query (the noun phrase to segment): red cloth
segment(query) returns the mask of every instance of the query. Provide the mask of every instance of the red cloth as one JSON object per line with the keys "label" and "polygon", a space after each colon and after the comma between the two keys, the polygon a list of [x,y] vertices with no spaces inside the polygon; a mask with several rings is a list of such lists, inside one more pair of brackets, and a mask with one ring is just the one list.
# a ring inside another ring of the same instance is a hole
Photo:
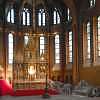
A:
{"label": "red cloth", "polygon": [[[44,89],[36,89],[32,90],[34,89],[30,89],[24,90],[25,89],[21,90],[18,90],[14,91],[12,87],[6,80],[2,79],[1,81],[0,79],[0,94],[1,96],[6,95],[19,96],[24,96],[37,95],[42,95],[46,92],[45,91]],[[55,95],[59,93],[58,92],[57,90],[48,89],[48,93],[51,95]]]}
{"label": "red cloth", "polygon": [[[37,95],[42,95],[46,92],[45,91],[44,89],[38,89],[34,90],[17,90],[14,92],[15,93],[11,95],[18,96],[24,96]],[[50,95],[57,95],[59,93],[55,90],[49,89],[48,92]]]}
{"label": "red cloth", "polygon": [[2,79],[0,81],[0,95],[5,95],[9,94],[13,91],[11,86],[6,80]]}

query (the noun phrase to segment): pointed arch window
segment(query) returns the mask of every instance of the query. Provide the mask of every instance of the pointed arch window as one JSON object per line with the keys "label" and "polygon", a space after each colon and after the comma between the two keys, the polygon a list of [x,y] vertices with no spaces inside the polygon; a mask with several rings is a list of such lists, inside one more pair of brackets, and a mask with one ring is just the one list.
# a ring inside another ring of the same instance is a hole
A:
{"label": "pointed arch window", "polygon": [[14,23],[14,9],[12,8],[8,11],[7,18],[7,22]]}
{"label": "pointed arch window", "polygon": [[45,16],[45,10],[43,9],[39,9],[38,16],[38,25],[41,26],[45,26],[46,22],[46,16],[45,18],[46,14]]}
{"label": "pointed arch window", "polygon": [[98,25],[97,30],[98,28],[97,35],[97,56],[99,56],[100,58],[100,16],[98,16]]}
{"label": "pointed arch window", "polygon": [[8,35],[8,60],[9,64],[12,64],[13,62],[13,35],[14,34],[10,33]]}
{"label": "pointed arch window", "polygon": [[87,31],[86,29],[87,33],[87,37],[86,35],[87,39],[87,55],[86,53],[87,59],[90,59],[90,54],[91,50],[90,45],[90,22],[88,22],[87,25]]}
{"label": "pointed arch window", "polygon": [[55,9],[53,13],[53,24],[60,24],[60,16],[56,8]]}
{"label": "pointed arch window", "polygon": [[72,63],[72,45],[73,47],[72,38],[73,40],[72,35],[73,35],[72,31],[70,31],[65,35],[67,36],[66,39],[67,44],[66,47],[66,63]]}
{"label": "pointed arch window", "polygon": [[60,45],[59,39],[59,35],[56,35],[55,38],[55,61],[56,65],[58,63],[60,63],[60,47],[59,43]]}
{"label": "pointed arch window", "polygon": [[92,32],[91,27],[90,19],[85,23],[83,23],[83,61],[84,65],[90,65],[91,61],[91,38],[92,40],[91,35],[91,30]]}
{"label": "pointed arch window", "polygon": [[22,24],[25,25],[29,26],[30,24],[30,12],[28,8],[24,8],[22,12]]}
{"label": "pointed arch window", "polygon": [[29,41],[29,37],[27,32],[24,37],[24,43],[26,47]]}
{"label": "pointed arch window", "polygon": [[45,40],[44,36],[41,36],[40,39],[40,56],[43,52],[44,54],[45,44]]}
{"label": "pointed arch window", "polygon": [[89,0],[90,6],[90,7],[94,7],[95,6],[95,2],[97,1],[93,0]]}
{"label": "pointed arch window", "polygon": [[68,7],[67,12],[67,20],[70,21],[71,21],[72,18],[70,14],[70,9]]}

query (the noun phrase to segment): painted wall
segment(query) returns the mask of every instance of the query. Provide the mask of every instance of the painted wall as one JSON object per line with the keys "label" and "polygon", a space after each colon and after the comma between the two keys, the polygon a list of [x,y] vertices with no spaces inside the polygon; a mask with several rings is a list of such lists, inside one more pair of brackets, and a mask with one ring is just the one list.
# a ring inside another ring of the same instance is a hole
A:
{"label": "painted wall", "polygon": [[3,38],[3,33],[1,31],[0,33],[0,78],[3,78],[4,75],[3,70],[3,39],[2,36]]}
{"label": "painted wall", "polygon": [[[94,63],[92,64],[88,66],[89,65],[83,65],[85,66],[81,65],[79,66],[80,70],[79,76],[80,74],[80,80],[86,80],[89,84],[97,86],[100,86],[100,63],[96,63],[98,64],[96,66]],[[80,10],[81,8],[80,12],[82,15],[81,14],[82,18],[84,15],[84,19],[83,17],[84,21],[87,17],[87,19],[91,16],[96,16],[100,15],[100,8],[99,3],[100,5],[100,0],[96,0],[96,6],[91,8],[87,8],[89,9],[85,8],[89,5],[85,5],[87,4],[87,0],[83,0],[80,4]],[[84,47],[83,45],[83,49],[84,51]],[[80,46],[82,45],[81,43]],[[81,31],[82,33],[82,30]],[[84,57],[84,54],[83,55]]]}
{"label": "painted wall", "polygon": [[1,31],[0,34],[0,65],[2,65],[3,61],[3,57],[2,59],[3,53],[2,54],[3,47],[3,37],[2,39],[3,35]]}
{"label": "painted wall", "polygon": [[100,86],[100,65],[98,66],[94,66],[82,68],[80,70],[80,80],[86,80],[89,84],[97,86]]}

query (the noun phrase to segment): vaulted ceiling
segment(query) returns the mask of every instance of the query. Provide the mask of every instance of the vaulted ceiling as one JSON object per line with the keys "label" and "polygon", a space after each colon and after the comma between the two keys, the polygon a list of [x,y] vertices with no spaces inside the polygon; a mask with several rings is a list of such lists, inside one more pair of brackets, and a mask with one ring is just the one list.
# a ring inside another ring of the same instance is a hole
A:
{"label": "vaulted ceiling", "polygon": [[[72,7],[73,4],[77,6],[78,5],[79,5],[82,0],[57,0],[59,1],[53,0],[42,0],[44,2],[48,2],[48,4],[52,4],[56,5],[60,3],[61,4],[65,3],[66,4],[67,2],[67,6],[71,4]],[[24,2],[30,2],[35,1],[33,0],[0,0],[0,5],[4,5],[10,2],[15,2],[19,4],[20,5]],[[41,1],[41,0],[34,0],[36,1]]]}
{"label": "vaulted ceiling", "polygon": [[[83,2],[81,1],[87,1],[85,0],[57,0],[59,1],[55,0],[0,0],[0,10],[4,11],[4,9],[3,9],[7,4],[11,3],[15,3],[19,9],[25,2],[32,5],[32,2],[35,2],[33,1],[38,2],[42,2],[40,1],[44,2],[44,5],[45,3],[47,7],[51,7],[56,6],[57,8],[57,6],[61,7],[65,7],[63,6],[70,8],[72,16],[73,18],[73,16],[76,17],[77,17],[77,13],[79,12],[80,4],[81,3]],[[1,12],[0,14],[1,16]]]}

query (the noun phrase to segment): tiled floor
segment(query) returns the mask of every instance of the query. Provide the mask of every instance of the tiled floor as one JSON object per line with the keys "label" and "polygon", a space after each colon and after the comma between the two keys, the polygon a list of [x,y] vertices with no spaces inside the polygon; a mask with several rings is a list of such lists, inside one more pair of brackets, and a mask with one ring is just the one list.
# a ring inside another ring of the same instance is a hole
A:
{"label": "tiled floor", "polygon": [[1,95],[0,100],[100,100],[100,97],[94,97],[88,98],[90,97],[76,96],[71,96],[61,95],[58,95],[54,96],[49,97],[51,98],[45,99],[41,97],[43,96],[19,96],[21,97],[15,96],[17,97],[13,96],[2,96]]}

